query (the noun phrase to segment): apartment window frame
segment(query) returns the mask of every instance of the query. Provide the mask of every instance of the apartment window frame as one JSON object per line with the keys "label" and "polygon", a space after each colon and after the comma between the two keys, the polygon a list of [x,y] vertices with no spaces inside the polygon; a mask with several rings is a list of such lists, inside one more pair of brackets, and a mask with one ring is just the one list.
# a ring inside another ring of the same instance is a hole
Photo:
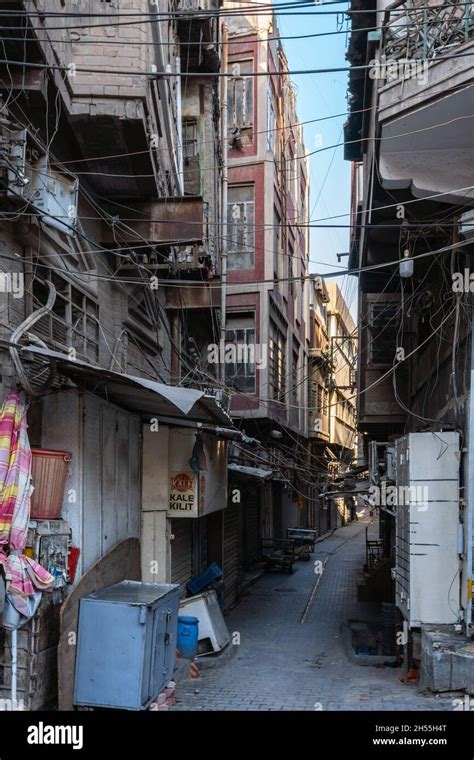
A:
{"label": "apartment window frame", "polygon": [[44,306],[48,292],[47,283],[51,282],[56,290],[56,299],[51,311],[42,317],[37,324],[37,330],[42,327],[41,337],[47,341],[54,347],[68,352],[73,348],[79,357],[95,363],[99,363],[100,349],[100,331],[99,322],[100,318],[99,303],[97,299],[59,271],[47,270],[44,275],[35,275],[32,279],[31,293],[31,301],[32,311]]}
{"label": "apartment window frame", "polygon": [[274,206],[273,223],[273,278],[275,282],[279,282],[282,267],[281,266],[282,241],[281,226],[281,216],[277,209]]}
{"label": "apartment window frame", "polygon": [[129,291],[127,308],[128,312],[127,317],[123,323],[126,330],[129,344],[136,346],[145,354],[150,357],[156,357],[162,350],[161,336],[158,328],[154,329],[153,321],[148,313],[144,300],[146,296],[142,284]]}
{"label": "apartment window frame", "polygon": [[[186,117],[182,121],[182,132],[183,154],[183,158],[185,162],[198,156],[198,124],[196,118]],[[188,136],[190,132],[190,136]]]}
{"label": "apartment window frame", "polygon": [[[227,215],[227,244],[228,270],[234,270],[254,269],[255,264],[255,187],[252,183],[230,185],[228,192]],[[243,196],[239,199],[230,200],[234,194]],[[244,197],[248,191],[248,198]]]}
{"label": "apartment window frame", "polygon": [[[294,346],[292,351],[291,360],[291,393],[292,403],[296,406],[298,402],[299,388],[299,350],[297,346]],[[295,409],[293,410],[296,412],[299,410]]]}
{"label": "apartment window frame", "polygon": [[229,137],[234,129],[239,128],[241,136],[247,137],[249,142],[253,142],[254,114],[255,107],[254,102],[254,77],[250,75],[253,74],[254,64],[253,58],[248,58],[230,62],[231,76],[228,81],[228,119]]}
{"label": "apartment window frame", "polygon": [[274,401],[285,401],[286,393],[286,366],[287,362],[286,358],[287,338],[282,328],[270,317],[269,333],[268,362],[268,372],[269,386],[271,390],[271,395]]}
{"label": "apartment window frame", "polygon": [[267,85],[267,133],[266,138],[267,150],[275,154],[276,117],[276,111],[274,105],[274,92],[270,81]]}
{"label": "apartment window frame", "polygon": [[[399,327],[396,317],[397,312],[400,306],[400,302],[396,299],[392,300],[376,301],[369,303],[368,338],[368,357],[370,366],[385,367],[393,365],[396,347],[396,337]],[[385,348],[380,346],[380,339],[384,337]],[[378,346],[374,345],[378,342]]]}
{"label": "apartment window frame", "polygon": [[[253,345],[254,351],[254,362],[238,362],[238,355],[235,362],[229,362],[225,361],[225,373],[226,383],[236,388],[240,393],[249,394],[255,394],[257,389],[256,366],[256,327],[255,313],[251,317],[247,314],[243,315],[237,313],[229,313],[227,317],[225,345],[232,344],[236,346],[238,351],[239,344],[248,347]],[[223,358],[226,359],[226,353]]]}

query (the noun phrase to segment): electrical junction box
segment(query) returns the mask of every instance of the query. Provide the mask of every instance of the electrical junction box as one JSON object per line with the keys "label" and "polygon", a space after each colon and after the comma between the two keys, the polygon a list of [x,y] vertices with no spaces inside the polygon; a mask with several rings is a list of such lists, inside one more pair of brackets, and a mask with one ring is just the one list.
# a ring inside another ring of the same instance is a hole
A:
{"label": "electrical junction box", "polygon": [[65,234],[71,236],[75,234],[74,228],[77,220],[77,210],[79,186],[78,180],[74,175],[53,170],[50,166],[45,155],[28,171],[28,178],[29,182],[24,191],[25,200],[29,200],[44,213],[44,222],[56,228]]}
{"label": "electrical junction box", "polygon": [[460,576],[460,560],[458,545],[460,442],[458,432],[424,433],[410,433],[396,441],[396,485],[397,489],[396,530],[396,604],[411,628],[426,624],[451,624],[457,622],[460,608],[459,588]]}
{"label": "electrical junction box", "polygon": [[74,703],[78,705],[135,710],[145,710],[172,678],[174,672],[180,587],[176,584],[157,584],[133,581],[123,581],[81,598],[80,605],[76,660]]}

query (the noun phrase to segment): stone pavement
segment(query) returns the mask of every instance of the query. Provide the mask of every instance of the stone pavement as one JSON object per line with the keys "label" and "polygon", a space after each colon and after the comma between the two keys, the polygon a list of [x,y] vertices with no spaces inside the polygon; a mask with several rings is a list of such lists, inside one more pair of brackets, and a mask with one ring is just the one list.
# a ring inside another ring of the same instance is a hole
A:
{"label": "stone pavement", "polygon": [[[230,634],[240,633],[240,645],[232,658],[216,668],[202,670],[199,679],[188,679],[178,684],[176,710],[352,710],[452,710],[452,696],[420,695],[416,685],[400,683],[400,668],[361,666],[349,657],[347,619],[367,620],[367,610],[356,599],[356,580],[365,560],[365,529],[369,522],[367,517],[336,531],[316,544],[311,562],[298,562],[292,575],[270,572],[265,574],[247,593],[226,619]],[[325,568],[316,588],[315,560],[325,562]]]}

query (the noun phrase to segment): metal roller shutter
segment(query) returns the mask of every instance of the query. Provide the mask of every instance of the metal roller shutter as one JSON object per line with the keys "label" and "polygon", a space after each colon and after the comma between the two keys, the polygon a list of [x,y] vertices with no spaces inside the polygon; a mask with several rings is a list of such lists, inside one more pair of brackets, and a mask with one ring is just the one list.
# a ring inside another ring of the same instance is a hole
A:
{"label": "metal roller shutter", "polygon": [[329,511],[330,507],[326,502],[326,505],[321,504],[318,511],[319,513],[319,535],[324,535],[329,529]]}
{"label": "metal roller shutter", "polygon": [[239,518],[240,506],[237,504],[233,504],[224,509],[224,528],[223,551],[223,577],[225,590],[224,595],[225,610],[228,610],[235,603],[238,594],[239,576]]}
{"label": "metal roller shutter", "polygon": [[182,596],[186,593],[186,583],[192,578],[192,550],[193,542],[192,537],[193,519],[180,518],[171,520],[171,532],[174,537],[171,543],[171,583],[180,583]]}
{"label": "metal roller shutter", "polygon": [[245,510],[245,554],[246,564],[249,565],[256,561],[259,556],[259,504],[260,488],[256,488],[252,493],[246,493]]}

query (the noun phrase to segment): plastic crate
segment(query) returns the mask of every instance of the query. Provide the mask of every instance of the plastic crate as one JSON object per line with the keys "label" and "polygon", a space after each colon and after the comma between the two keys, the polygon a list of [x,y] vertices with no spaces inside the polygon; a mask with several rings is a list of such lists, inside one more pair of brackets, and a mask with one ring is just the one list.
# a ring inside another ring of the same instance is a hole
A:
{"label": "plastic crate", "polygon": [[198,576],[196,576],[188,582],[186,588],[190,595],[197,595],[211,584],[221,579],[222,577],[222,570],[217,563],[213,563],[207,567],[205,571]]}

